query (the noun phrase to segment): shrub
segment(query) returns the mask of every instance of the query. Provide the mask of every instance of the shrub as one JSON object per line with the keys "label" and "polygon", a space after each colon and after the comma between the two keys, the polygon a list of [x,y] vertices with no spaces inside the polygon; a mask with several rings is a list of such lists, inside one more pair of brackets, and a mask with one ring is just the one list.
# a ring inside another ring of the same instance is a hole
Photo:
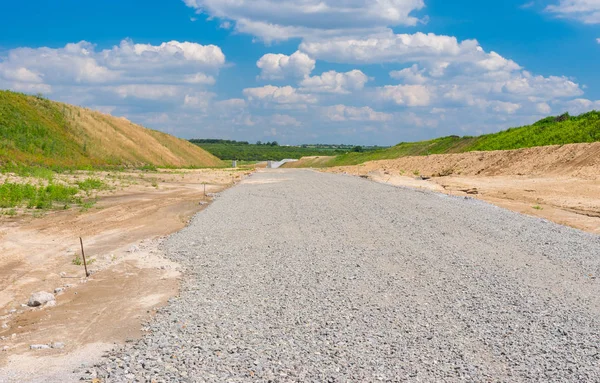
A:
{"label": "shrub", "polygon": [[83,181],[78,181],[77,184],[79,188],[80,189],[84,191],[99,190],[105,189],[107,186],[104,182],[99,179],[95,178],[88,178]]}

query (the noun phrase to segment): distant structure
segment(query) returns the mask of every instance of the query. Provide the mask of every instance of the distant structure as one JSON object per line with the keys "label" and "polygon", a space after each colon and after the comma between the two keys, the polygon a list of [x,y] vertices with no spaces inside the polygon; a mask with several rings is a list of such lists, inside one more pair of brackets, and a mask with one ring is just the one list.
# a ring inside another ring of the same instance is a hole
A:
{"label": "distant structure", "polygon": [[280,167],[286,163],[291,162],[296,162],[299,160],[295,159],[285,159],[281,161],[267,161],[267,168],[270,169],[276,169]]}
{"label": "distant structure", "polygon": [[237,160],[233,160],[232,163],[232,168],[237,168]]}

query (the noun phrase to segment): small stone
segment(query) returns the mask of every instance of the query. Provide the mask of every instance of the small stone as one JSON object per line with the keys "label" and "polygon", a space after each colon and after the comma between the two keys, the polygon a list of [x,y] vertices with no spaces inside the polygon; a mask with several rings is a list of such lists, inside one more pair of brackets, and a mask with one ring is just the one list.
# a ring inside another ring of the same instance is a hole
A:
{"label": "small stone", "polygon": [[33,344],[35,345],[31,345],[30,348],[31,350],[35,350],[50,349],[50,347],[49,345],[41,344]]}
{"label": "small stone", "polygon": [[60,288],[55,288],[54,290],[54,294],[59,294],[63,292],[64,290],[64,288],[58,287]]}
{"label": "small stone", "polygon": [[61,349],[65,347],[64,343],[60,342],[55,342],[50,345],[50,347],[53,349]]}
{"label": "small stone", "polygon": [[12,309],[7,312],[10,314],[12,314],[17,312],[17,309]]}
{"label": "small stone", "polygon": [[41,306],[50,302],[55,301],[55,297],[53,294],[46,292],[41,291],[33,294],[31,296],[28,303],[28,306],[33,307]]}
{"label": "small stone", "polygon": [[140,250],[138,246],[134,245],[132,246],[131,246],[127,252],[132,253],[138,252]]}

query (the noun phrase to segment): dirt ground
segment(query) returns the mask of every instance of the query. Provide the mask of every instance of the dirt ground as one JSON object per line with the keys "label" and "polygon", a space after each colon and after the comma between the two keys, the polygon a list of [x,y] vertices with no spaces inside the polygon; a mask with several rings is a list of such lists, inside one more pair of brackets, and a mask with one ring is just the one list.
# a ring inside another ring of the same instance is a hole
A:
{"label": "dirt ground", "polygon": [[[192,216],[206,206],[212,198],[211,193],[218,193],[249,173],[230,170],[185,170],[144,173],[94,174],[112,185],[112,190],[101,193],[97,204],[85,212],[75,207],[69,210],[48,212],[41,217],[23,213],[13,218],[0,216],[0,381],[23,381],[58,382],[70,380],[63,373],[83,368],[115,343],[120,343],[140,336],[142,323],[151,317],[154,311],[178,292],[178,266],[162,257],[161,243],[166,236],[183,228]],[[59,288],[64,290],[56,295],[56,306],[32,308],[25,306],[31,294],[40,291],[53,292]],[[79,236],[83,239],[91,276],[86,279],[83,265],[76,265],[80,250]],[[47,345],[55,342],[63,343],[65,348],[30,350],[30,345]],[[208,196],[204,196],[204,183]]]}
{"label": "dirt ground", "polygon": [[376,181],[396,185],[423,188],[460,196],[471,196],[522,213],[547,219],[558,223],[594,233],[600,234],[600,143],[542,147],[509,151],[479,152],[418,157],[405,157],[394,160],[374,161],[360,165],[331,168],[321,170],[337,173],[344,173],[366,177]]}

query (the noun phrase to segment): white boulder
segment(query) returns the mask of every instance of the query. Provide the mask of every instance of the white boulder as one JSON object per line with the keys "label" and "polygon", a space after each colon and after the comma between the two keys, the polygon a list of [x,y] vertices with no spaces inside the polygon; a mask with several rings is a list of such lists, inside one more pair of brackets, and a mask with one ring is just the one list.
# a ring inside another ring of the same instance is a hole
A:
{"label": "white boulder", "polygon": [[28,306],[32,307],[36,307],[44,305],[50,302],[55,302],[55,297],[53,294],[46,292],[40,291],[42,292],[37,292],[32,294],[29,300],[28,305]]}

